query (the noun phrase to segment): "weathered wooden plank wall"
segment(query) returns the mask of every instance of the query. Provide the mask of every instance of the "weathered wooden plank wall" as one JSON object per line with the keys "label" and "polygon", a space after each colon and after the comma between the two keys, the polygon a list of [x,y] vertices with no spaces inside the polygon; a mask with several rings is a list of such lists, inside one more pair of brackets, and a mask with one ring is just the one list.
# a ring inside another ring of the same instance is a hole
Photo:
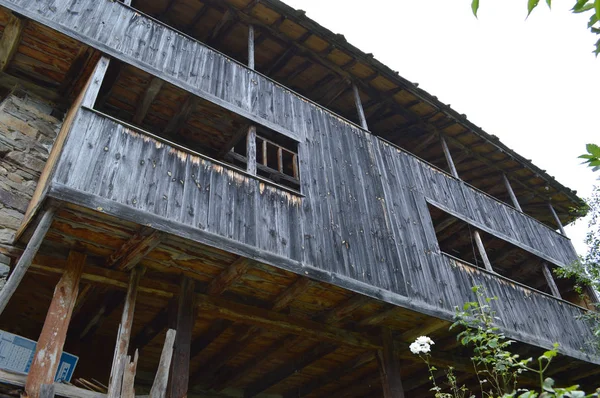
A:
{"label": "weathered wooden plank wall", "polygon": [[[576,307],[502,279],[454,262],[441,254],[427,208],[428,200],[501,238],[510,239],[529,251],[541,253],[555,264],[564,264],[573,254],[568,240],[555,232],[404,152],[379,141],[366,132],[314,107],[310,113],[311,127],[301,145],[302,197],[276,188],[234,169],[169,146],[92,110],[83,108],[80,113],[54,178],[54,183],[124,205],[139,212],[140,216],[152,214],[177,225],[186,225],[257,249],[257,253],[268,253],[404,297],[417,309],[425,305],[451,317],[455,306],[472,299],[470,288],[476,284],[484,286],[491,295],[499,295],[498,312],[506,329],[513,332],[513,337],[550,346],[556,340],[575,353],[591,336],[585,322],[573,319],[583,311]],[[538,235],[536,239],[528,238],[521,230]]]}

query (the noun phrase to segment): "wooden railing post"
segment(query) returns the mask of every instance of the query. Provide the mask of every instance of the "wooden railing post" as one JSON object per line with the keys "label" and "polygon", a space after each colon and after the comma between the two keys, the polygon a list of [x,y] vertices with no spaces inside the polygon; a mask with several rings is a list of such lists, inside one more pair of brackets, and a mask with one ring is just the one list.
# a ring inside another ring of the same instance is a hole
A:
{"label": "wooden railing post", "polygon": [[383,347],[379,350],[377,355],[381,378],[383,389],[383,398],[404,398],[405,396],[400,375],[400,364],[394,353],[395,351],[395,345],[391,330],[387,328],[382,328],[382,333]]}
{"label": "wooden railing post", "polygon": [[0,291],[0,313],[1,315],[10,299],[16,290],[33,260],[54,218],[55,209],[51,208],[46,210],[36,228],[23,253],[19,259],[4,287]]}
{"label": "wooden railing post", "polygon": [[473,235],[477,245],[479,253],[484,263],[486,269],[490,272],[495,272],[492,267],[491,263],[488,257],[480,235],[478,230],[473,231]]}
{"label": "wooden railing post", "polygon": [[456,178],[460,178],[451,155],[449,148],[445,139],[442,135],[440,138],[444,154],[452,175]]}
{"label": "wooden railing post", "polygon": [[518,201],[507,176],[503,172],[503,179],[504,183],[514,207],[521,212],[523,212],[523,211]]}
{"label": "wooden railing post", "polygon": [[53,296],[37,345],[27,378],[25,389],[29,398],[40,398],[43,384],[53,384],[58,367],[73,309],[77,298],[81,276],[86,257],[85,254],[71,251],[67,260],[66,267],[62,276],[55,288]]}
{"label": "wooden railing post", "polygon": [[354,83],[352,86],[353,90],[355,103],[357,110],[361,127],[366,130],[368,130],[368,127],[361,100],[358,88]]}

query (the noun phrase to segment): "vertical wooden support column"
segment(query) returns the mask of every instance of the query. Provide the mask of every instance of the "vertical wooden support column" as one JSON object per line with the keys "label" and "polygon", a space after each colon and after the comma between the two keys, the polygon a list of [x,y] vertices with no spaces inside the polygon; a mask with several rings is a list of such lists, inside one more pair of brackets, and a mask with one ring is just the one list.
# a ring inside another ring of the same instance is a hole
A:
{"label": "vertical wooden support column", "polygon": [[82,271],[86,256],[81,253],[71,251],[69,255],[64,273],[55,288],[53,297],[38,341],[36,350],[27,378],[25,388],[27,395],[31,398],[39,398],[43,384],[53,384],[58,367],[74,305],[76,301]]}
{"label": "vertical wooden support column", "polygon": [[521,212],[523,212],[523,211],[518,201],[507,176],[503,172],[503,179],[504,183],[514,207]]}
{"label": "vertical wooden support column", "polygon": [[566,236],[563,225],[558,216],[551,203],[549,201],[548,206],[555,220],[562,235]]}
{"label": "vertical wooden support column", "polygon": [[383,348],[378,351],[378,360],[383,390],[383,394],[384,398],[404,398],[405,396],[400,375],[400,364],[394,354],[394,343],[392,333],[387,327],[382,329]]}
{"label": "vertical wooden support column", "polygon": [[361,126],[363,129],[368,130],[368,127],[365,116],[364,111],[357,86],[353,83],[353,91],[354,95],[355,103]]}
{"label": "vertical wooden support column", "polygon": [[249,68],[254,70],[255,68],[255,44],[254,40],[255,36],[254,26],[249,24],[248,29],[248,66]]}
{"label": "vertical wooden support column", "polygon": [[23,253],[19,259],[4,287],[0,291],[0,313],[1,315],[10,299],[16,290],[33,260],[54,218],[55,209],[51,208],[44,213]]}
{"label": "vertical wooden support column", "polygon": [[445,139],[442,135],[440,138],[444,154],[446,159],[452,175],[456,178],[459,178],[459,176],[450,152],[449,148]]}
{"label": "vertical wooden support column", "polygon": [[256,150],[256,127],[253,125],[251,125],[248,130],[247,137],[247,151],[246,155],[247,159],[247,172],[255,176],[257,171]]}
{"label": "vertical wooden support column", "polygon": [[125,300],[120,327],[117,337],[117,339],[109,383],[108,396],[119,396],[121,391],[122,372],[123,366],[121,362],[127,355],[134,315],[138,286],[143,271],[140,267],[136,267],[131,271],[128,289]]}
{"label": "vertical wooden support column", "polygon": [[89,82],[82,99],[81,105],[91,108],[94,106],[101,86],[108,68],[110,60],[107,56],[102,56],[98,62]]}
{"label": "vertical wooden support column", "polygon": [[542,262],[542,269],[543,273],[548,285],[549,285],[552,295],[558,298],[562,298],[558,288],[552,275],[552,273],[548,266],[546,262]]}
{"label": "vertical wooden support column", "polygon": [[485,250],[479,231],[475,230],[473,233],[474,238],[476,242],[480,256],[481,256],[484,263],[486,269],[490,272],[495,272],[493,269],[490,261]]}
{"label": "vertical wooden support column", "polygon": [[176,335],[173,350],[173,355],[171,363],[171,368],[167,393],[167,398],[183,398],[187,396],[189,380],[190,347],[194,323],[194,289],[195,285],[194,281],[189,278],[184,276],[181,281],[175,324]]}

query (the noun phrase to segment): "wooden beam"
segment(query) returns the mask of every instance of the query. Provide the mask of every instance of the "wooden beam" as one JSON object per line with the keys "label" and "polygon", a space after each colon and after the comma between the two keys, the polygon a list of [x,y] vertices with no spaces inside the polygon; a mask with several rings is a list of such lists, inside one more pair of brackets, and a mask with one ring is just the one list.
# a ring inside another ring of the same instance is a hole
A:
{"label": "wooden beam", "polygon": [[404,398],[405,396],[400,375],[400,364],[395,355],[396,349],[391,330],[387,328],[382,328],[383,345],[382,349],[378,351],[378,360],[383,388],[384,398]]}
{"label": "wooden beam", "polygon": [[208,295],[215,296],[222,294],[225,290],[235,283],[246,271],[250,267],[251,263],[249,259],[242,257],[240,257],[232,263],[216,277],[210,282],[206,291]]}
{"label": "wooden beam", "polygon": [[134,315],[139,283],[143,270],[140,268],[134,268],[130,273],[130,279],[122,314],[120,328],[118,333],[114,359],[113,368],[109,382],[109,395],[118,396],[121,390],[121,385],[122,375],[119,371],[124,365],[120,363],[127,355]]}
{"label": "wooden beam", "polygon": [[95,54],[97,50],[82,44],[74,60],[73,61],[70,66],[58,89],[61,95],[70,97],[71,91],[77,83],[80,75],[84,72],[86,64]]}
{"label": "wooden beam", "polygon": [[195,109],[200,101],[199,97],[192,94],[189,94],[185,101],[181,106],[179,112],[172,117],[165,128],[164,133],[167,135],[171,135],[176,133],[181,130],[184,125],[191,114]]}
{"label": "wooden beam", "polygon": [[368,126],[366,120],[364,111],[361,100],[360,95],[358,88],[355,83],[352,86],[354,96],[355,104],[357,111],[359,119],[360,124],[362,128],[368,131]]}
{"label": "wooden beam", "polygon": [[218,151],[217,158],[218,160],[224,156],[231,150],[241,141],[243,137],[247,135],[250,127],[249,125],[243,125],[240,129],[235,132],[230,139],[224,144],[222,148]]}
{"label": "wooden beam", "polygon": [[70,251],[65,270],[55,288],[52,300],[37,344],[35,353],[29,371],[25,388],[27,395],[32,398],[39,398],[41,386],[45,384],[53,384],[60,360],[72,312],[78,292],[82,271],[86,258],[85,254]]}
{"label": "wooden beam", "polygon": [[313,392],[325,386],[338,380],[345,375],[375,360],[375,352],[369,351],[355,357],[351,360],[342,364],[331,371],[304,384],[301,387],[288,390],[283,393],[283,398],[294,398],[307,396]]}
{"label": "wooden beam", "polygon": [[560,292],[552,275],[552,273],[548,266],[547,262],[542,262],[542,271],[553,296],[554,296],[560,299],[562,298]]}
{"label": "wooden beam", "polygon": [[[243,351],[254,339],[265,331],[257,326],[253,326],[236,330],[236,335],[241,335],[241,338],[237,339],[222,349],[222,353],[210,359],[212,371],[208,372],[199,372],[192,378],[200,383],[212,377],[212,381],[207,388],[219,391],[224,388],[226,383],[231,381],[232,377],[238,380],[244,377],[248,370],[255,368],[256,363],[249,362],[229,372],[217,373],[224,364],[236,354]],[[274,299],[271,308],[274,311],[281,311],[287,308],[290,303],[312,286],[315,283],[308,278],[300,277]]]}
{"label": "wooden beam", "polygon": [[479,253],[484,263],[485,269],[490,272],[495,273],[495,272],[487,255],[487,253],[479,232],[480,231],[476,230],[473,232],[473,236],[475,240]]}
{"label": "wooden beam", "polygon": [[146,88],[142,98],[141,102],[139,102],[134,115],[133,119],[133,123],[141,125],[147,114],[149,110],[152,103],[164,85],[164,81],[157,77],[152,77],[149,84]]}
{"label": "wooden beam", "polygon": [[329,343],[318,343],[318,344],[292,361],[289,361],[248,386],[248,387],[244,389],[244,397],[247,398],[253,397],[284,380],[309,365],[336,350],[336,346]]}
{"label": "wooden beam", "polygon": [[456,169],[455,165],[453,161],[452,156],[444,136],[440,136],[440,138],[444,154],[452,175],[456,178],[460,178]]}
{"label": "wooden beam", "polygon": [[132,269],[148,254],[161,243],[164,237],[164,234],[157,230],[147,227],[143,227],[116,251],[107,258],[105,266],[108,268],[123,271],[127,271]]}
{"label": "wooden beam", "polygon": [[512,187],[506,173],[503,173],[502,175],[505,187],[508,192],[509,195],[512,203],[515,208],[521,212],[523,212],[523,211],[512,188]]}
{"label": "wooden beam", "polygon": [[285,78],[288,83],[291,83],[294,79],[305,71],[313,64],[311,60],[306,60],[301,64]]}
{"label": "wooden beam", "polygon": [[550,202],[548,202],[548,206],[551,213],[556,222],[559,229],[562,235],[566,236],[566,234],[563,226],[561,221],[556,212],[554,209],[554,208]]}
{"label": "wooden beam", "polygon": [[265,71],[265,75],[269,76],[276,73],[288,63],[291,58],[296,54],[296,50],[293,46],[289,46],[274,62],[272,62],[270,67]]}
{"label": "wooden beam", "polygon": [[247,135],[247,146],[246,144],[247,150],[246,156],[247,162],[247,172],[252,175],[256,175],[257,170],[256,151],[256,127],[253,125],[251,125],[248,130]]}
{"label": "wooden beam", "polygon": [[248,25],[248,67],[253,70],[255,69],[255,41],[254,28],[252,24]]}
{"label": "wooden beam", "polygon": [[18,17],[10,12],[8,21],[4,28],[3,34],[0,39],[0,72],[4,72],[7,68],[18,48],[26,22],[24,19]]}
{"label": "wooden beam", "polygon": [[173,358],[171,362],[171,368],[169,382],[167,389],[167,397],[172,398],[187,398],[189,376],[190,356],[190,351],[191,341],[194,323],[194,290],[195,284],[193,280],[186,276],[182,276],[175,324],[176,336],[173,351]]}
{"label": "wooden beam", "polygon": [[23,253],[20,257],[16,265],[12,271],[5,285],[0,291],[0,315],[2,313],[26,273],[39,249],[46,234],[51,225],[54,218],[55,208],[51,208],[46,210],[36,228]]}
{"label": "wooden beam", "polygon": [[227,8],[223,14],[220,20],[212,31],[209,37],[206,41],[208,44],[216,42],[220,34],[225,30],[224,28],[233,18],[233,14],[230,8]]}

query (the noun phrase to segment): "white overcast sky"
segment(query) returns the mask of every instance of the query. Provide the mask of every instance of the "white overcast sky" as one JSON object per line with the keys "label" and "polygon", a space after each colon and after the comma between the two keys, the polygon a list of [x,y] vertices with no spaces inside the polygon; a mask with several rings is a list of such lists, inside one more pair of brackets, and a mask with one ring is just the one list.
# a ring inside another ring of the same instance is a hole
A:
{"label": "white overcast sky", "polygon": [[[574,0],[554,0],[552,11],[548,10],[544,0],[526,21],[526,0],[482,0],[478,20],[471,14],[470,0],[282,0],[289,5],[306,11],[308,16],[334,32],[342,34],[351,43],[384,63],[458,111],[525,157],[585,198],[589,196],[598,176],[583,166],[577,156],[585,152],[585,144],[591,142],[600,143],[598,127],[600,82],[600,61],[592,53],[595,37],[587,29],[587,17],[568,12]],[[579,253],[586,251],[583,242],[587,223],[579,221],[566,229]]]}

